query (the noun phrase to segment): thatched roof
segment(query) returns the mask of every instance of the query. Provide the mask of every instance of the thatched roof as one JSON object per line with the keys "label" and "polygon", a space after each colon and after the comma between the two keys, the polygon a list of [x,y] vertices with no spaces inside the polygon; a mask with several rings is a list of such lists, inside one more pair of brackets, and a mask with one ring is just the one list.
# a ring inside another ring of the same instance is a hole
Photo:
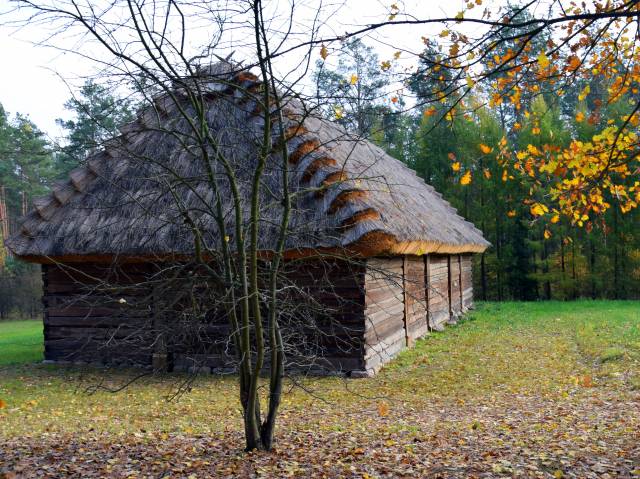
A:
{"label": "thatched roof", "polygon": [[[185,215],[187,213],[204,233],[203,240],[213,251],[221,241],[233,241],[235,223],[229,183],[219,162],[211,160],[211,176],[188,121],[195,111],[179,86],[173,92],[178,103],[167,94],[156,96],[153,106],[142,111],[136,121],[121,128],[121,136],[107,142],[102,150],[91,154],[84,165],[72,171],[69,180],[55,185],[50,196],[34,200],[34,209],[24,219],[21,230],[6,243],[16,255],[32,261],[104,259],[189,256],[193,253],[193,235]],[[319,250],[346,250],[366,255],[482,252],[489,244],[478,229],[458,215],[454,208],[410,169],[369,142],[350,135],[334,123],[308,114],[302,103],[287,96],[283,113],[288,139],[290,189],[296,193],[287,248],[290,255],[307,255]],[[246,71],[198,78],[207,115],[207,124],[219,152],[236,172],[246,222],[250,187],[265,123],[258,103],[252,95],[261,87],[256,77]],[[273,248],[281,215],[282,157],[274,153],[269,159],[262,184],[261,247],[266,251]],[[214,216],[217,197],[225,214],[226,238],[221,238]],[[214,178],[220,195],[215,195],[209,179]],[[277,142],[278,121],[272,121]],[[214,148],[209,147],[205,153],[215,156]]]}

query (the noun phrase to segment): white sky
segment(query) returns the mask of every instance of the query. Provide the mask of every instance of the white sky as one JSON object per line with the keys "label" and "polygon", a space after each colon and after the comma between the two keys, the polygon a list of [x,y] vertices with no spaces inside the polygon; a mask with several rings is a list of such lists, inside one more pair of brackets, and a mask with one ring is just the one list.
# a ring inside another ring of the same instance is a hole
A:
{"label": "white sky", "polygon": [[[73,54],[33,44],[47,34],[40,26],[27,26],[17,31],[2,25],[8,18],[0,16],[0,102],[11,115],[17,112],[28,115],[38,126],[52,137],[59,137],[62,133],[55,123],[56,118],[70,116],[64,111],[63,104],[70,96],[70,88],[77,88],[82,82],[82,76],[92,71],[92,67],[88,61]],[[326,0],[323,15],[328,19],[323,35],[340,34],[354,30],[357,26],[385,20],[393,0],[345,0],[343,7],[338,10]],[[422,44],[421,36],[430,36],[442,30],[442,26],[427,27],[389,27],[364,41],[378,51],[382,60],[389,58],[398,46],[418,52]],[[453,16],[462,9],[465,2],[461,0],[406,0],[394,2],[403,10],[421,18]],[[479,17],[483,8],[505,4],[503,0],[486,0],[484,5],[475,12]],[[308,11],[316,10],[321,0],[309,0]],[[9,0],[0,0],[0,12],[7,11]],[[243,41],[234,37],[236,33],[230,35],[228,41],[232,43]],[[70,39],[64,47],[75,47]],[[194,36],[205,33],[195,28]],[[288,1],[280,0],[282,4],[288,5]]]}

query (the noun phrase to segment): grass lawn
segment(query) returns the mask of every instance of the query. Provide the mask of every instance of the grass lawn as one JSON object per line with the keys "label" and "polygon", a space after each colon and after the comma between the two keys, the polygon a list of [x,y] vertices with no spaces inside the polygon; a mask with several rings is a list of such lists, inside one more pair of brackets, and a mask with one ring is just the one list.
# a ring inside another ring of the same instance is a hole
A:
{"label": "grass lawn", "polygon": [[43,359],[43,326],[41,320],[18,320],[4,321],[0,321],[0,365],[32,363]]}
{"label": "grass lawn", "polygon": [[[640,477],[640,302],[584,301],[569,303],[484,303],[462,323],[426,337],[372,379],[307,378],[288,388],[283,401],[276,453],[243,455],[240,414],[234,377],[199,376],[186,394],[168,401],[185,376],[172,375],[144,378],[116,395],[96,386],[117,387],[132,377],[133,371],[116,372],[29,364],[0,366],[0,398],[6,405],[0,412],[0,471],[55,477],[70,475],[86,477],[357,477]],[[31,362],[40,357],[39,325],[0,322],[0,363]],[[4,344],[32,344],[32,350],[7,353]]]}

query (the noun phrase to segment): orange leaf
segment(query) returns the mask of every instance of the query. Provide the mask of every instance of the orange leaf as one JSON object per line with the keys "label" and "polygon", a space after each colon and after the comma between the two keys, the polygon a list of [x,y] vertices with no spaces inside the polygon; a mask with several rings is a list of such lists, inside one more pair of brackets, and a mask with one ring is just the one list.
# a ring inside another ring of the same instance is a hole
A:
{"label": "orange leaf", "polygon": [[451,153],[448,153],[448,157],[451,161],[455,161],[456,159],[456,157],[454,153],[453,152],[449,152]]}
{"label": "orange leaf", "polygon": [[381,417],[386,417],[389,413],[389,407],[388,403],[382,401],[378,403],[377,407],[378,413]]}
{"label": "orange leaf", "polygon": [[595,385],[594,384],[590,375],[586,375],[582,377],[580,383],[583,387],[592,387]]}
{"label": "orange leaf", "polygon": [[0,409],[4,409],[6,406],[7,405],[5,401],[1,399],[0,400]]}
{"label": "orange leaf", "polygon": [[491,153],[493,149],[490,147],[484,144],[479,144],[479,147],[483,154],[487,154]]}
{"label": "orange leaf", "polygon": [[552,233],[547,229],[545,229],[544,232],[544,237],[545,239],[549,239],[552,235]]}
{"label": "orange leaf", "polygon": [[516,212],[515,210],[511,210],[507,212],[507,216],[510,217],[514,217],[516,216]]}
{"label": "orange leaf", "polygon": [[470,170],[469,170],[461,177],[460,182],[461,185],[467,185],[471,183],[472,179],[472,175]]}
{"label": "orange leaf", "polygon": [[489,169],[485,168],[483,172],[486,179],[490,179],[492,175]]}
{"label": "orange leaf", "polygon": [[575,55],[571,55],[568,59],[568,68],[570,71],[574,71],[578,69],[581,65],[581,62],[579,58]]}
{"label": "orange leaf", "polygon": [[576,115],[575,118],[577,122],[583,122],[585,118],[585,116],[583,112],[579,111]]}
{"label": "orange leaf", "polygon": [[436,112],[436,111],[435,107],[430,107],[430,108],[425,110],[424,112],[424,116],[427,117],[433,116]]}

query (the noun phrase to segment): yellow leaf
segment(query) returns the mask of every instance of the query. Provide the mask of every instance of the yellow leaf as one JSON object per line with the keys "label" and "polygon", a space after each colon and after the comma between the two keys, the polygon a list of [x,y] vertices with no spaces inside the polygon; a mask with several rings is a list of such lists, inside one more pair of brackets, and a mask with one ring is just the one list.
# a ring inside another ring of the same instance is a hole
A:
{"label": "yellow leaf", "polygon": [[455,18],[456,20],[461,21],[464,19],[464,11],[460,11],[456,14]]}
{"label": "yellow leaf", "polygon": [[460,171],[461,167],[461,166],[460,162],[455,161],[451,166],[452,170],[455,172],[456,172]]}
{"label": "yellow leaf", "polygon": [[510,217],[514,217],[516,216],[516,212],[515,210],[511,210],[507,212],[507,216]]}
{"label": "yellow leaf", "polygon": [[538,64],[540,69],[546,69],[550,64],[549,58],[547,56],[543,50],[538,56],[537,59]]}
{"label": "yellow leaf", "polygon": [[470,170],[469,170],[461,177],[460,182],[460,184],[463,185],[467,185],[471,183],[472,179],[472,175]]}
{"label": "yellow leaf", "polygon": [[328,56],[328,51],[326,47],[327,46],[322,45],[320,52],[320,56],[321,56],[323,60],[327,60],[326,59]]}
{"label": "yellow leaf", "polygon": [[335,119],[342,119],[344,116],[344,111],[339,107],[334,107],[334,113]]}
{"label": "yellow leaf", "polygon": [[384,61],[382,62],[381,63],[381,69],[384,71],[386,71],[390,69],[391,67],[391,62],[389,61]]}
{"label": "yellow leaf", "polygon": [[504,169],[501,178],[503,182],[506,182],[508,178],[508,173],[506,169]]}
{"label": "yellow leaf", "polygon": [[586,99],[590,92],[590,85],[586,85],[584,89],[581,92],[578,97],[579,100],[582,101]]}
{"label": "yellow leaf", "polygon": [[450,32],[450,31],[445,29],[440,32],[439,36],[442,38],[449,36]]}
{"label": "yellow leaf", "polygon": [[382,417],[388,416],[389,412],[389,406],[387,402],[383,401],[382,401],[377,404],[377,406],[378,414]]}
{"label": "yellow leaf", "polygon": [[225,243],[226,242],[229,242],[230,240],[230,238],[227,234],[224,238]]}
{"label": "yellow leaf", "polygon": [[483,154],[488,154],[492,152],[493,150],[492,148],[486,145],[481,143],[480,145],[479,143],[479,147]]}
{"label": "yellow leaf", "polygon": [[549,239],[552,235],[552,233],[547,229],[545,229],[544,232],[544,237],[545,239]]}
{"label": "yellow leaf", "polygon": [[555,223],[559,223],[558,222],[560,218],[561,217],[557,214],[556,214],[551,218],[551,222],[555,224]]}
{"label": "yellow leaf", "polygon": [[350,83],[351,85],[355,85],[356,84],[358,80],[358,76],[354,74],[352,76],[351,74]]}
{"label": "yellow leaf", "polygon": [[575,118],[577,122],[583,122],[585,118],[585,116],[583,112],[579,111],[576,115]]}
{"label": "yellow leaf", "polygon": [[545,214],[548,210],[547,206],[544,205],[540,203],[535,203],[530,207],[530,211],[533,216],[541,216]]}
{"label": "yellow leaf", "polygon": [[394,54],[394,59],[398,60],[400,58],[401,54],[401,52],[400,51],[396,51]]}
{"label": "yellow leaf", "polygon": [[563,471],[559,469],[557,469],[556,471],[555,469],[554,475],[553,473],[555,479],[562,479],[564,476]]}
{"label": "yellow leaf", "polygon": [[475,86],[475,81],[473,80],[471,76],[467,75],[466,80],[466,81],[468,88],[473,88],[474,84]]}

